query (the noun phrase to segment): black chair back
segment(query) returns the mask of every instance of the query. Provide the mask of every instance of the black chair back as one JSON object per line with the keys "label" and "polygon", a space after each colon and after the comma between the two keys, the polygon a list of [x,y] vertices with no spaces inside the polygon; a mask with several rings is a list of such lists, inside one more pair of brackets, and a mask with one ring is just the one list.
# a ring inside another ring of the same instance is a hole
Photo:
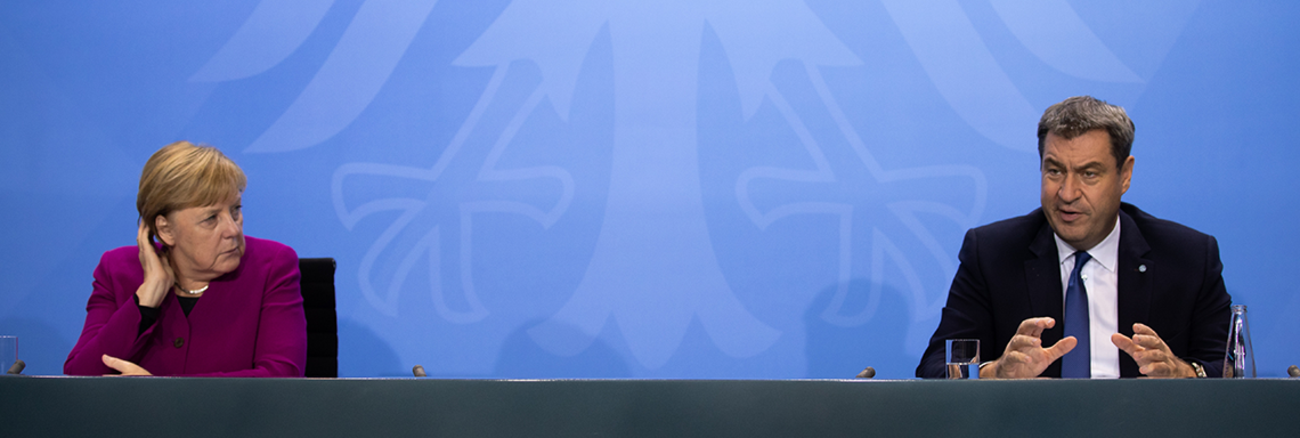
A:
{"label": "black chair back", "polygon": [[307,326],[308,349],[305,376],[333,378],[338,377],[338,343],[334,277],[336,266],[335,260],[331,258],[300,258],[301,290]]}

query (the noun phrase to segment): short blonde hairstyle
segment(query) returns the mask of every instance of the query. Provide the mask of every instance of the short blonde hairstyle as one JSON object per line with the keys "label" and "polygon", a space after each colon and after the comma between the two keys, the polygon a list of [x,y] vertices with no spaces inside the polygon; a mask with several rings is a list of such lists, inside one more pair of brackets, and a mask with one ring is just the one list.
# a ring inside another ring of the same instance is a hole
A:
{"label": "short blonde hairstyle", "polygon": [[247,183],[246,175],[236,164],[216,148],[209,146],[197,146],[187,141],[180,141],[165,146],[153,154],[146,163],[141,175],[137,200],[137,208],[141,218],[149,227],[151,241],[157,235],[156,218],[181,209],[211,205],[236,196],[243,192]]}

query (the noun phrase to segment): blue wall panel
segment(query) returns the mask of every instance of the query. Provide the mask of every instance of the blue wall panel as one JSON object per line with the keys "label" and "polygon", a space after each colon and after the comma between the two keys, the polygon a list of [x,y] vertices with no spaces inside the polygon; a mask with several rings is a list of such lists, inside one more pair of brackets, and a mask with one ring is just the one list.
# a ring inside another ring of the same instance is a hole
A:
{"label": "blue wall panel", "polygon": [[157,147],[181,139],[217,145],[248,172],[246,234],[286,242],[304,256],[336,257],[342,374],[395,377],[422,363],[431,375],[460,377],[847,378],[869,364],[891,379],[909,377],[938,319],[965,229],[1030,211],[1039,204],[1035,125],[1044,108],[1071,95],[1091,94],[1127,108],[1137,125],[1133,187],[1125,199],[1160,217],[1176,220],[1219,237],[1228,288],[1235,302],[1250,305],[1261,375],[1278,375],[1297,358],[1300,302],[1286,280],[1299,237],[1294,230],[1297,148],[1288,126],[1296,120],[1297,8],[1291,2],[910,0],[634,1],[259,1],[194,4],[156,1],[119,4],[11,0],[0,6],[0,212],[11,249],[0,254],[0,333],[17,334],[31,373],[56,374],[80,332],[93,269],[103,251],[133,243],[135,189],[141,165]]}

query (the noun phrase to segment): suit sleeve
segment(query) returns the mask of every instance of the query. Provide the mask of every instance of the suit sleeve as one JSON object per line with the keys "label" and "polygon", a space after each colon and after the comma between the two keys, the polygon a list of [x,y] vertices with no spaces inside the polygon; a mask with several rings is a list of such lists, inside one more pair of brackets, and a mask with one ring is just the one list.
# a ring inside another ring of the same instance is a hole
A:
{"label": "suit sleeve", "polygon": [[105,253],[94,272],[93,292],[87,303],[87,314],[82,333],[65,362],[64,373],[68,375],[95,375],[112,374],[117,372],[103,364],[101,356],[105,354],[134,362],[138,360],[155,325],[141,333],[139,329],[141,314],[133,299],[135,292],[130,286],[133,282],[118,278],[127,275],[111,260],[110,253]]}
{"label": "suit sleeve", "polygon": [[981,360],[992,360],[1002,353],[995,344],[990,294],[980,263],[977,230],[971,230],[966,233],[959,255],[960,264],[950,289],[946,304],[942,311],[940,323],[932,337],[916,371],[916,376],[920,378],[946,378],[946,350],[945,341],[949,339],[980,339]]}
{"label": "suit sleeve", "polygon": [[1223,269],[1216,238],[1207,235],[1206,250],[1206,259],[1204,277],[1201,283],[1202,287],[1197,293],[1190,329],[1190,334],[1187,354],[1183,359],[1187,361],[1195,361],[1201,364],[1209,377],[1222,377],[1231,312],[1231,299],[1226,289],[1222,274]]}
{"label": "suit sleeve", "polygon": [[306,323],[300,286],[300,274],[297,255],[290,247],[283,246],[281,251],[269,262],[266,290],[263,296],[252,369],[191,375],[197,377],[304,377],[307,350]]}

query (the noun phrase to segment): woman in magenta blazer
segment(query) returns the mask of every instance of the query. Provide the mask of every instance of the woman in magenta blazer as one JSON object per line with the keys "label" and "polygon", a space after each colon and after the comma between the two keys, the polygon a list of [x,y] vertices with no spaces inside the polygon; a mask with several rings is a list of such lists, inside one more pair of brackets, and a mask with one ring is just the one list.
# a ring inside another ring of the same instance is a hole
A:
{"label": "woman in magenta blazer", "polygon": [[240,201],[247,179],[238,166],[216,149],[178,141],[159,150],[145,163],[136,204],[141,217],[136,246],[118,248],[105,253],[94,273],[94,290],[87,305],[87,316],[81,336],[65,362],[64,372],[69,375],[158,375],[264,377],[303,377],[306,354],[306,326],[300,292],[297,254],[289,247],[276,242],[244,236]]}

